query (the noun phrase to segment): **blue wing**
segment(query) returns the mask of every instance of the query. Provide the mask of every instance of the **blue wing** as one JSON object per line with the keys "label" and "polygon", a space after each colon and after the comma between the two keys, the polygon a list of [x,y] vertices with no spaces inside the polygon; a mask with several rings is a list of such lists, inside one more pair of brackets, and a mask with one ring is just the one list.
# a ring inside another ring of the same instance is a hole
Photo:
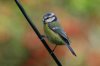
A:
{"label": "blue wing", "polygon": [[72,48],[71,48],[68,38],[66,34],[60,26],[56,24],[48,24],[48,27],[53,31],[59,35],[66,44],[69,49],[70,50],[72,54],[76,56],[76,54]]}
{"label": "blue wing", "polygon": [[55,25],[49,24],[48,26],[49,28],[60,36],[64,42],[66,42],[69,46],[70,44],[68,38],[66,34],[63,30],[59,25]]}

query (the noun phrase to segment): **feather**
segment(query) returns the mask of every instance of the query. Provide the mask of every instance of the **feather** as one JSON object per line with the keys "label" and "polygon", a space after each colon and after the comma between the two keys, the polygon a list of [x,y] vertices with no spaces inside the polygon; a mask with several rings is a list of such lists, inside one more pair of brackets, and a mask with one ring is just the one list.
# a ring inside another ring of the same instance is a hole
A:
{"label": "feather", "polygon": [[75,52],[74,51],[71,47],[67,36],[65,32],[64,32],[62,28],[61,30],[61,26],[60,28],[59,23],[58,23],[54,22],[56,23],[51,24],[53,23],[48,23],[48,27],[53,31],[60,36],[67,46],[69,50],[70,50],[72,54],[76,56]]}

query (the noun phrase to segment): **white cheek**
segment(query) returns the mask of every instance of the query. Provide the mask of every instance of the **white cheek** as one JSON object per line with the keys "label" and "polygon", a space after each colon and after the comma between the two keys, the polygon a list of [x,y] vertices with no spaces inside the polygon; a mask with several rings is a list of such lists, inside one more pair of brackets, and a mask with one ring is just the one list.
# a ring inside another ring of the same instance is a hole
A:
{"label": "white cheek", "polygon": [[47,19],[46,22],[51,22],[56,18],[54,17]]}

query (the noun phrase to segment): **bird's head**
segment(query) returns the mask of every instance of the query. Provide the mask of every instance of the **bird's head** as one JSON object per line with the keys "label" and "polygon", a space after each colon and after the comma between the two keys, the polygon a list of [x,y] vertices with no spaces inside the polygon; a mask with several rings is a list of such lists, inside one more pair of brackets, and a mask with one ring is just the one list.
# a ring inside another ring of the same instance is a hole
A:
{"label": "bird's head", "polygon": [[48,13],[47,13],[43,16],[43,20],[44,24],[54,22],[58,21],[57,20],[57,18],[54,13],[50,12]]}

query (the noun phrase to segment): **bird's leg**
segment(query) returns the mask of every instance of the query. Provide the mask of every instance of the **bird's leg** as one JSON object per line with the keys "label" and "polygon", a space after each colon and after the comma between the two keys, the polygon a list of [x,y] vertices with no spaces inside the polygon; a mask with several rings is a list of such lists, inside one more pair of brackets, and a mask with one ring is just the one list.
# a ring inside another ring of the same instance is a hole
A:
{"label": "bird's leg", "polygon": [[56,50],[57,45],[56,43],[56,45],[52,51],[54,52],[55,48]]}
{"label": "bird's leg", "polygon": [[46,36],[45,35],[41,35],[41,37],[45,38]]}
{"label": "bird's leg", "polygon": [[43,39],[48,37],[44,35],[41,35],[41,36]]}
{"label": "bird's leg", "polygon": [[55,50],[57,46],[57,43],[51,53],[52,54]]}
{"label": "bird's leg", "polygon": [[41,35],[41,40],[42,40],[47,37],[45,35]]}

